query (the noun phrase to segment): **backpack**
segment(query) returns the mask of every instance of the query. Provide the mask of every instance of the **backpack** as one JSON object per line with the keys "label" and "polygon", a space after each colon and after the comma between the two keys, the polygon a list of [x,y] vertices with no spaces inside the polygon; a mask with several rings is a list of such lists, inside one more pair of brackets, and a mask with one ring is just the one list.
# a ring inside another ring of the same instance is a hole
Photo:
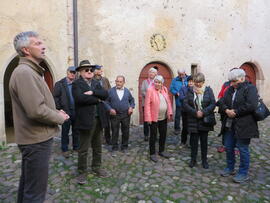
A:
{"label": "backpack", "polygon": [[[270,112],[268,108],[264,103],[262,98],[261,98],[259,94],[257,95],[258,97],[258,102],[257,107],[253,113],[253,116],[256,121],[262,121],[267,118],[270,114]],[[248,91],[248,86],[245,87],[245,92]]]}

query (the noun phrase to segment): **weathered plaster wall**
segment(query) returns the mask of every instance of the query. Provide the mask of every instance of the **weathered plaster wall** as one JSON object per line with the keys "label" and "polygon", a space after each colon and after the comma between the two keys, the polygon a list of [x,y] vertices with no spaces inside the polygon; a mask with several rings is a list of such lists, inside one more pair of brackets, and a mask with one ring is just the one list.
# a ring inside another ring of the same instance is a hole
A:
{"label": "weathered plaster wall", "polygon": [[[270,26],[268,22],[270,18],[270,2],[263,0],[206,0],[202,1],[192,0],[188,1],[174,0],[140,0],[136,1],[128,0],[79,0],[78,4],[79,38],[79,60],[88,59],[93,63],[104,64],[105,75],[113,82],[117,74],[124,74],[127,79],[126,85],[132,92],[138,104],[138,79],[141,69],[147,64],[153,61],[159,61],[168,64],[175,76],[178,68],[186,68],[189,73],[192,62],[198,64],[201,71],[205,73],[207,78],[207,83],[213,87],[216,94],[226,77],[228,69],[248,61],[254,62],[259,68],[259,78],[257,82],[260,93],[269,104],[270,100],[270,93],[267,91],[270,87],[268,76],[270,75],[269,64],[270,53],[268,46],[270,39]],[[16,54],[12,44],[13,37],[19,32],[27,30],[35,30],[40,33],[47,46],[47,55],[49,64],[52,65],[52,73],[55,81],[64,76],[66,67],[73,64],[72,0],[38,0],[26,2],[15,0],[2,0],[0,10],[0,126],[0,141],[4,133],[4,116],[3,79],[5,70],[8,64]],[[133,117],[132,123],[137,124],[139,116],[136,112]],[[156,34],[160,34],[150,44],[151,38]],[[164,36],[165,41],[159,37]]]}
{"label": "weathered plaster wall", "polygon": [[[97,0],[89,1],[85,0],[79,2],[79,59],[89,59],[94,63],[99,63],[104,65],[106,75],[112,82],[117,74],[124,74],[127,78],[126,86],[132,89],[132,92],[138,103],[138,79],[141,69],[148,63],[152,61],[162,61],[170,67],[176,76],[177,68],[186,68],[188,73],[192,63],[197,63],[201,71],[205,74],[207,79],[206,83],[212,86],[216,94],[226,79],[227,71],[232,67],[239,66],[243,63],[249,61],[257,63],[264,76],[264,81],[258,81],[259,89],[266,101],[270,102],[270,94],[266,91],[270,86],[268,77],[270,73],[268,68],[270,64],[268,43],[270,39],[270,26],[268,22],[269,16],[270,2],[262,0],[225,0],[209,0],[201,1],[193,0],[187,1],[155,0],[151,1],[143,0],[136,1],[126,0]],[[151,36],[158,33],[163,35],[166,41],[166,48],[160,51],[156,51],[151,47],[150,40]],[[138,123],[138,115],[134,114],[132,123]]]}
{"label": "weathered plaster wall", "polygon": [[48,62],[51,66],[52,74],[55,80],[63,77],[63,70],[65,70],[71,56],[73,59],[73,53],[70,49],[70,41],[68,20],[70,20],[69,16],[71,15],[69,6],[71,1],[69,0],[38,0],[30,1],[6,0],[1,0],[0,13],[0,80],[0,142],[4,139],[5,135],[4,112],[4,101],[3,84],[4,74],[8,64],[16,55],[12,42],[15,35],[20,32],[29,30],[33,30],[38,32],[44,40],[47,47],[47,53]]}

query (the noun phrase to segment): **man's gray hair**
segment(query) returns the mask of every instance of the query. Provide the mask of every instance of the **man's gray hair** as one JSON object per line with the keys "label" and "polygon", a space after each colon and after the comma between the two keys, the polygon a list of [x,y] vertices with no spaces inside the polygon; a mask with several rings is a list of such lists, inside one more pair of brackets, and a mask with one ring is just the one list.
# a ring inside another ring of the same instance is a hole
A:
{"label": "man's gray hair", "polygon": [[37,33],[33,31],[25,31],[27,32],[22,32],[15,36],[14,41],[13,40],[14,47],[16,51],[19,55],[20,56],[25,56],[24,52],[22,50],[22,48],[27,47],[28,47],[30,43],[30,39],[28,38],[33,37],[38,37],[38,33]]}
{"label": "man's gray hair", "polygon": [[237,68],[239,69],[234,69],[229,72],[228,75],[228,80],[231,81],[235,81],[245,77],[246,75],[245,71],[243,69]]}
{"label": "man's gray hair", "polygon": [[186,73],[186,71],[183,67],[182,69],[178,69],[177,71],[179,74],[182,73]]}
{"label": "man's gray hair", "polygon": [[157,69],[156,69],[153,67],[151,67],[148,72],[152,72],[157,73]]}
{"label": "man's gray hair", "polygon": [[164,79],[163,76],[159,75],[157,75],[156,77],[155,75],[154,81],[157,80],[162,83],[164,83]]}
{"label": "man's gray hair", "polygon": [[122,78],[125,83],[125,76],[121,75],[117,75],[116,80],[119,78]]}

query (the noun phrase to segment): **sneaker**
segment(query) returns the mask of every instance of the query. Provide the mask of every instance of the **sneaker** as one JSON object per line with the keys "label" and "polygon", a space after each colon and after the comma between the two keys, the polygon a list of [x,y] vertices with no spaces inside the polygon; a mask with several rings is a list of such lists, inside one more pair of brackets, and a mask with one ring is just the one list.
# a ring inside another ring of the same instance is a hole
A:
{"label": "sneaker", "polygon": [[217,151],[220,153],[224,152],[225,150],[226,152],[226,148],[223,146],[221,146],[217,148]]}
{"label": "sneaker", "polygon": [[186,143],[181,143],[179,146],[179,148],[183,148],[188,147]]}
{"label": "sneaker", "polygon": [[205,169],[209,169],[209,165],[207,161],[203,161],[202,163],[202,167]]}
{"label": "sneaker", "polygon": [[129,154],[128,151],[128,149],[127,148],[123,148],[122,150],[121,148],[121,152],[127,155]]}
{"label": "sneaker", "polygon": [[150,155],[150,160],[156,163],[157,162],[158,162],[157,156],[154,154],[155,155]]}
{"label": "sneaker", "polygon": [[112,151],[111,154],[112,157],[116,157],[117,156],[116,151]]}
{"label": "sneaker", "polygon": [[181,134],[180,133],[180,130],[174,130],[174,134],[177,135]]}
{"label": "sneaker", "polygon": [[164,158],[169,159],[171,157],[169,153],[165,152],[159,152],[159,156],[164,157]]}
{"label": "sneaker", "polygon": [[189,164],[189,167],[192,168],[197,165],[197,162],[195,160],[191,160]]}
{"label": "sneaker", "polygon": [[231,170],[228,168],[226,168],[219,174],[223,177],[227,177],[231,175],[235,175],[236,173],[236,171],[235,170]]}
{"label": "sneaker", "polygon": [[78,153],[79,151],[79,149],[73,149],[72,153]]}
{"label": "sneaker", "polygon": [[87,177],[85,173],[81,174],[77,177],[77,183],[81,185],[88,183],[87,182]]}
{"label": "sneaker", "polygon": [[70,152],[68,151],[64,151],[66,152],[62,152],[62,154],[65,158],[69,158],[70,154]]}
{"label": "sneaker", "polygon": [[242,183],[247,181],[248,179],[249,181],[249,176],[248,175],[238,174],[237,175],[233,177],[233,181],[237,183]]}
{"label": "sneaker", "polygon": [[99,168],[95,169],[92,169],[92,171],[95,175],[99,177],[104,178],[109,176],[107,172],[103,169]]}

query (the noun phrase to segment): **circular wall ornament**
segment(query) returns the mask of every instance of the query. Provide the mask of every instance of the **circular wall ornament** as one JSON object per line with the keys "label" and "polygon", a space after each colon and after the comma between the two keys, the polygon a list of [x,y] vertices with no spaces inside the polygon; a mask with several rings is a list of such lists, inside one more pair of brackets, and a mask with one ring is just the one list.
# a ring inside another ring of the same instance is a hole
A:
{"label": "circular wall ornament", "polygon": [[150,39],[150,43],[152,48],[157,51],[160,51],[166,48],[166,41],[164,36],[160,34],[153,34]]}

